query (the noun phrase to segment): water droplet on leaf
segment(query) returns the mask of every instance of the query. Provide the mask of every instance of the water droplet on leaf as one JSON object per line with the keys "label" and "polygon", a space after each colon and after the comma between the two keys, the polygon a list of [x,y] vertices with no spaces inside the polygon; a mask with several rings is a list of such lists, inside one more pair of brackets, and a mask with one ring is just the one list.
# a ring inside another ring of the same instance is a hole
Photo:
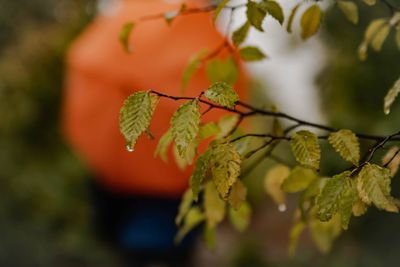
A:
{"label": "water droplet on leaf", "polygon": [[278,205],[278,210],[281,212],[285,212],[287,208],[286,206],[287,205],[283,203]]}
{"label": "water droplet on leaf", "polygon": [[133,152],[134,150],[134,149],[131,144],[127,144],[126,147],[127,151],[129,152]]}

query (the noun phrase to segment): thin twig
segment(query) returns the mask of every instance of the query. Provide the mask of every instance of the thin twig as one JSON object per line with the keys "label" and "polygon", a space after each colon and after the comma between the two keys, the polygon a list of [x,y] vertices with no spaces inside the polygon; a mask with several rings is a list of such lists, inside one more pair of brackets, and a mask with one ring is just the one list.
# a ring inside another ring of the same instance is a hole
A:
{"label": "thin twig", "polygon": [[[153,93],[161,97],[168,98],[174,100],[189,100],[198,99],[201,103],[206,104],[213,108],[223,110],[240,115],[244,118],[257,115],[274,117],[286,119],[297,123],[302,126],[307,126],[327,131],[332,132],[338,131],[338,129],[324,125],[310,122],[296,118],[285,113],[268,110],[261,109],[240,101],[237,102],[237,105],[242,106],[250,111],[241,111],[236,108],[230,108],[218,105],[198,97],[199,98],[191,97],[181,97],[173,96],[162,93],[155,91],[150,91]],[[388,136],[382,136],[365,134],[361,133],[354,133],[358,138],[368,140],[374,140],[380,142]],[[389,135],[390,138],[389,141],[400,141],[400,132],[395,134]],[[199,94],[202,96],[204,94]]]}

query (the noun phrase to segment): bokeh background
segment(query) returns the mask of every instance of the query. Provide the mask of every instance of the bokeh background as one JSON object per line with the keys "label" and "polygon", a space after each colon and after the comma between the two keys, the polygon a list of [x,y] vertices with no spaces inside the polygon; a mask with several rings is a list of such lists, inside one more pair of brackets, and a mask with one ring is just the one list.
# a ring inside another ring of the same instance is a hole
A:
{"label": "bokeh background", "polygon": [[[97,240],[91,228],[87,186],[88,171],[64,142],[60,129],[60,105],[63,93],[64,57],[70,43],[96,14],[99,3],[93,0],[24,0],[12,1],[0,0],[0,266],[123,266],[118,256],[111,248]],[[324,255],[317,251],[307,235],[302,236],[297,255],[292,259],[287,258],[288,233],[292,222],[294,203],[282,214],[262,190],[262,182],[266,168],[273,163],[267,160],[250,174],[246,181],[251,189],[251,200],[254,205],[254,217],[247,233],[238,234],[228,225],[223,225],[218,232],[218,248],[214,253],[208,252],[200,241],[196,253],[198,266],[294,266],[395,266],[398,261],[398,251],[400,247],[400,215],[381,212],[371,209],[366,216],[352,220],[350,229],[339,238],[329,254]],[[400,105],[395,105],[390,116],[385,116],[382,111],[382,100],[387,90],[400,75],[400,54],[391,35],[380,54],[371,52],[366,62],[359,62],[356,51],[369,20],[388,14],[384,6],[369,8],[357,2],[361,17],[359,25],[355,26],[348,23],[337,9],[330,10],[324,20],[324,27],[317,41],[324,49],[316,49],[315,60],[320,61],[321,53],[324,59],[314,80],[318,101],[287,97],[287,107],[295,100],[298,107],[313,105],[318,113],[311,118],[321,119],[335,127],[349,128],[356,131],[374,134],[388,134],[398,130]],[[255,72],[253,97],[260,103],[274,103],[279,93],[268,81],[259,80]],[[326,147],[327,153],[322,168],[327,176],[343,169],[342,161]],[[393,195],[400,196],[398,177],[393,180]],[[298,38],[289,41],[292,46],[300,45]],[[278,155],[285,158],[287,154],[284,149]],[[283,107],[282,97],[277,100]],[[256,68],[249,65],[250,72]],[[281,79],[291,79],[282,75]]]}

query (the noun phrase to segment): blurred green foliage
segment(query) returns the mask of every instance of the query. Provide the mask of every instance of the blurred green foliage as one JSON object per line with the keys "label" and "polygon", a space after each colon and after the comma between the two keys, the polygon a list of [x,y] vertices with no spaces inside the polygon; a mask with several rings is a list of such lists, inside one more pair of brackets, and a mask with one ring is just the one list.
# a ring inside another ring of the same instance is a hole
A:
{"label": "blurred green foliage", "polygon": [[61,135],[59,123],[64,71],[64,58],[68,45],[89,20],[94,12],[94,1],[88,1],[52,0],[30,1],[1,1],[0,2],[0,229],[1,236],[0,249],[0,266],[109,266],[114,261],[109,253],[94,241],[89,226],[88,192],[86,192],[87,174],[86,170],[66,146]]}

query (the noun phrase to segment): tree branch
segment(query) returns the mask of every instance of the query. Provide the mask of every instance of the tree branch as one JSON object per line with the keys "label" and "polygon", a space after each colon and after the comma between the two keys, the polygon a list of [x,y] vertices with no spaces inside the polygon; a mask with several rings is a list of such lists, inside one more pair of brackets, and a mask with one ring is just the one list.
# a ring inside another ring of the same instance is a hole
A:
{"label": "tree branch", "polygon": [[[303,126],[307,126],[323,130],[330,132],[334,132],[340,130],[335,128],[324,125],[311,122],[300,119],[282,112],[276,112],[255,107],[249,104],[239,101],[238,101],[236,106],[240,106],[245,108],[250,111],[242,111],[237,109],[237,107],[233,108],[224,107],[213,103],[206,100],[202,99],[203,94],[202,92],[198,98],[201,103],[208,105],[212,109],[218,109],[227,111],[233,113],[237,114],[244,118],[252,116],[267,116],[285,119],[298,123],[296,127]],[[368,140],[372,140],[380,142],[384,140],[388,137],[390,137],[388,141],[400,141],[400,132],[387,136],[377,135],[372,135],[361,133],[355,133],[358,138]],[[158,92],[152,90],[151,92],[161,97],[168,98],[174,100],[192,100],[197,98],[195,97],[181,97],[173,96]]]}

